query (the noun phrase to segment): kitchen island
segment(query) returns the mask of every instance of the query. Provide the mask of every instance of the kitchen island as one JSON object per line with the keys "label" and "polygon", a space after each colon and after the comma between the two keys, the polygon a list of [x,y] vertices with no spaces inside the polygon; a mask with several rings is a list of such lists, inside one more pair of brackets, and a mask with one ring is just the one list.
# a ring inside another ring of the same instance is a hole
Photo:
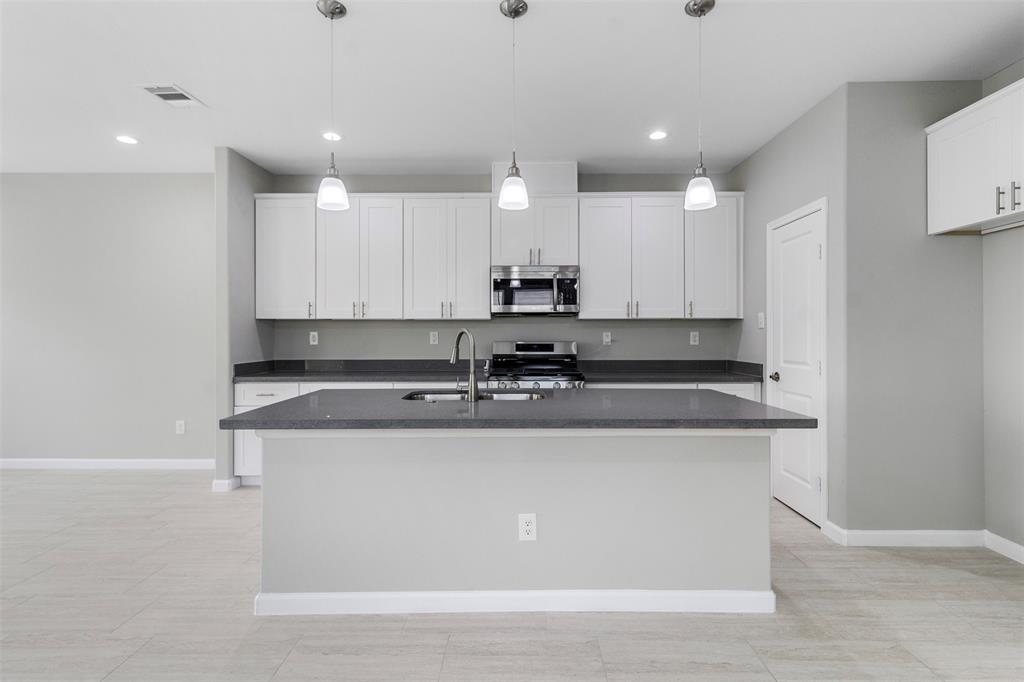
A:
{"label": "kitchen island", "polygon": [[[222,429],[256,429],[264,441],[262,586],[256,601],[257,614],[304,614],[493,611],[682,611],[771,612],[769,513],[769,438],[777,428],[816,428],[815,419],[709,390],[585,390],[540,391],[540,400],[408,401],[404,390],[322,390],[222,420]],[[536,525],[523,531],[522,514],[536,514]]]}

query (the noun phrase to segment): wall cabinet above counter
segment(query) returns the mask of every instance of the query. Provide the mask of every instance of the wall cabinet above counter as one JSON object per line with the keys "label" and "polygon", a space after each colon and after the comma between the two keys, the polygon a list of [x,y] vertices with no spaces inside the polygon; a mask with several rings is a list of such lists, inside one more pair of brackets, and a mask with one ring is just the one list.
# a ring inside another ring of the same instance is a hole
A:
{"label": "wall cabinet above counter", "polygon": [[928,234],[934,234],[957,231],[983,232],[1024,224],[1024,81],[1019,81],[926,128],[927,156]]}
{"label": "wall cabinet above counter", "polygon": [[586,319],[733,319],[742,317],[742,193],[720,192],[718,208],[699,212],[683,211],[683,192],[536,195],[525,211],[501,211],[491,194],[384,194],[350,195],[351,209],[337,212],[317,210],[313,194],[255,194],[256,268],[256,318],[261,319],[331,319],[338,320],[401,319],[459,320],[486,319],[491,317],[490,265],[580,265],[580,317]]}

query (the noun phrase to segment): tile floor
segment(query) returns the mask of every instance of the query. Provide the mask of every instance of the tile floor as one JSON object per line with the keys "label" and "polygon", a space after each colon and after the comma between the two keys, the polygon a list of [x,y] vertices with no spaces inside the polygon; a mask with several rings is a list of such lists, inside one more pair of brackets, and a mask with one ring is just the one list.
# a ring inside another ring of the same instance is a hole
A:
{"label": "tile floor", "polygon": [[2,471],[0,479],[0,680],[218,681],[373,680],[815,680],[1024,679],[1024,567],[985,549],[877,549],[836,547],[809,524],[779,504],[773,512],[773,572],[779,612],[766,616],[645,614],[511,614],[272,618],[252,616],[252,599],[258,588],[259,489],[212,495],[207,472],[84,472]]}

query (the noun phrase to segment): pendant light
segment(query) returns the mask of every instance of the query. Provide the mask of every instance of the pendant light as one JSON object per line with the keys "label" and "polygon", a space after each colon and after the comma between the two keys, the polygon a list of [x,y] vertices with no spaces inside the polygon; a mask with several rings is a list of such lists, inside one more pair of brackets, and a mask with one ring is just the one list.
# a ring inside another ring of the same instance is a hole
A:
{"label": "pendant light", "polygon": [[692,177],[687,186],[684,201],[684,209],[693,211],[714,208],[717,204],[716,192],[703,164],[702,151],[702,27],[703,17],[715,7],[715,0],[689,0],[685,6],[685,11],[689,16],[697,18],[698,22],[698,151],[698,161]]}
{"label": "pendant light", "polygon": [[[350,206],[349,199],[346,187],[339,175],[335,165],[334,152],[330,152],[331,161],[325,176],[320,183],[317,194],[316,204],[319,209],[334,211],[348,210]],[[318,0],[316,5],[319,12],[325,17],[331,21],[329,60],[330,81],[329,85],[330,101],[330,123],[333,128],[335,122],[334,115],[334,21],[346,15],[348,9],[338,0]],[[332,130],[324,134],[325,139],[332,141],[341,138]]]}
{"label": "pendant light", "polygon": [[499,194],[498,203],[499,208],[507,210],[523,210],[529,207],[529,199],[526,186],[516,162],[516,144],[517,140],[516,115],[516,60],[517,54],[516,31],[516,19],[527,12],[528,6],[526,0],[502,0],[499,4],[499,8],[502,14],[512,20],[512,122],[513,140],[512,163],[504,180]]}

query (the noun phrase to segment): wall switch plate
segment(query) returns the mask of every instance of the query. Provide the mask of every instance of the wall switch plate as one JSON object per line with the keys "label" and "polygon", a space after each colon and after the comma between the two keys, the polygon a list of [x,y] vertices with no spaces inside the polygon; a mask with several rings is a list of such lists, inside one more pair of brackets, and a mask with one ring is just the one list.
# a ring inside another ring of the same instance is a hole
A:
{"label": "wall switch plate", "polygon": [[185,420],[177,420],[175,423],[175,435],[181,435],[185,434],[186,429]]}
{"label": "wall switch plate", "polygon": [[537,531],[537,522],[535,513],[523,513],[518,515],[518,537],[519,541],[536,541]]}
{"label": "wall switch plate", "polygon": [[437,345],[439,341],[438,335],[438,331],[431,331],[429,335],[429,343],[432,345]]}
{"label": "wall switch plate", "polygon": [[765,329],[765,313],[760,311],[757,315],[757,329]]}
{"label": "wall switch plate", "polygon": [[612,334],[609,330],[602,333],[602,341],[603,345],[608,346],[612,344]]}
{"label": "wall switch plate", "polygon": [[699,345],[699,331],[691,331],[690,334],[689,341],[690,345]]}
{"label": "wall switch plate", "polygon": [[309,331],[309,345],[314,345],[312,346],[318,345],[318,331]]}

